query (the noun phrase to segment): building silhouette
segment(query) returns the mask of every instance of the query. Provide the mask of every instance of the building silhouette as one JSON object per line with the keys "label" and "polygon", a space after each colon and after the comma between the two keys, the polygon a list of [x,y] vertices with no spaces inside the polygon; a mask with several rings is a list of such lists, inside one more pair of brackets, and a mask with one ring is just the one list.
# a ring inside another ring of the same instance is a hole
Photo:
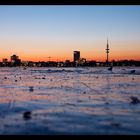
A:
{"label": "building silhouette", "polygon": [[2,61],[3,63],[7,63],[8,61],[8,59],[7,58],[3,58]]}
{"label": "building silhouette", "polygon": [[80,51],[74,51],[74,62],[76,62],[80,60]]}
{"label": "building silhouette", "polygon": [[74,61],[74,66],[77,66],[79,62],[80,58],[80,51],[74,51],[74,59],[73,57]]}
{"label": "building silhouette", "polygon": [[3,58],[2,60],[2,64],[3,66],[7,66],[8,64],[8,59],[7,58]]}
{"label": "building silhouette", "polygon": [[18,58],[20,57],[18,56],[14,54],[14,55],[11,56],[11,60],[12,66],[20,66],[21,62],[22,61]]}
{"label": "building silhouette", "polygon": [[11,62],[14,62],[18,60],[20,58],[14,54],[14,55],[11,56]]}

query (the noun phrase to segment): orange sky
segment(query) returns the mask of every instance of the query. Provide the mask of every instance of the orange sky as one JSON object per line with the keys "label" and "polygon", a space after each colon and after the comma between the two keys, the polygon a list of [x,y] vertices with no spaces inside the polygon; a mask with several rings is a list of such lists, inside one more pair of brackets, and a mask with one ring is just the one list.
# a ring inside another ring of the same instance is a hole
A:
{"label": "orange sky", "polygon": [[[51,57],[50,60],[60,61],[62,60],[63,61],[67,59],[72,60],[73,60],[73,51],[75,50],[79,50],[81,54],[81,58],[85,58],[88,60],[98,60],[105,61],[106,57],[105,49],[106,47],[106,40],[90,41],[81,41],[73,42],[63,41],[37,40],[38,41],[30,40],[0,40],[0,44],[1,52],[0,59],[4,58],[8,58],[9,61],[11,55],[15,53],[19,56],[21,60],[42,61],[47,61],[49,60],[49,56]],[[135,40],[129,41],[121,41],[111,40],[110,42],[109,40],[110,54],[110,60],[115,59],[115,60],[126,59],[131,59],[140,60],[140,54],[139,56],[140,48],[140,41],[133,41]]]}
{"label": "orange sky", "polygon": [[59,61],[68,59],[73,60],[73,51],[77,50],[81,52],[81,58],[85,58],[88,60],[106,61],[106,55],[105,51],[107,42],[107,37],[109,41],[110,51],[109,56],[110,60],[131,59],[140,60],[140,27],[139,29],[140,21],[140,6],[1,6],[0,9],[1,20],[0,21],[0,61],[2,58],[6,58],[10,59],[11,55],[15,54],[19,56],[21,60],[42,61],[48,61],[49,56],[52,58],[49,60]]}

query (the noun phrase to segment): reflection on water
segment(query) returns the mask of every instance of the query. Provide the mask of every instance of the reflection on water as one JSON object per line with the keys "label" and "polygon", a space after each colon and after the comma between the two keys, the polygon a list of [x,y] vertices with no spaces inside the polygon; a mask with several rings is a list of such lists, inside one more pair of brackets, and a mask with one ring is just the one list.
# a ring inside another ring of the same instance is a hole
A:
{"label": "reflection on water", "polygon": [[140,134],[140,125],[139,127],[140,120],[139,116],[140,114],[140,104],[132,105],[130,98],[131,96],[135,96],[140,99],[140,68],[131,68],[137,70],[134,75],[130,73],[131,69],[125,68],[125,73],[122,68],[113,68],[112,73],[105,68],[32,68],[27,68],[25,71],[21,68],[1,68],[0,71],[0,123],[0,134]]}

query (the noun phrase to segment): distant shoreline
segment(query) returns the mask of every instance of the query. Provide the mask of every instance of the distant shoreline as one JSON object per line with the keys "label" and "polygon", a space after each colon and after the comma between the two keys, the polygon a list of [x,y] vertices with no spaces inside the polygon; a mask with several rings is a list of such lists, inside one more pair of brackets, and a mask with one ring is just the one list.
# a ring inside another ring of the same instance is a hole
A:
{"label": "distant shoreline", "polygon": [[[64,66],[60,67],[54,66],[39,66],[41,67],[37,66],[27,66],[29,67],[21,66],[0,66],[0,68],[106,68],[111,66],[76,66],[78,67],[70,66],[72,67]],[[115,67],[122,67],[122,68],[124,67],[127,68],[125,67],[129,68],[136,67],[140,67],[140,66],[112,66]]]}

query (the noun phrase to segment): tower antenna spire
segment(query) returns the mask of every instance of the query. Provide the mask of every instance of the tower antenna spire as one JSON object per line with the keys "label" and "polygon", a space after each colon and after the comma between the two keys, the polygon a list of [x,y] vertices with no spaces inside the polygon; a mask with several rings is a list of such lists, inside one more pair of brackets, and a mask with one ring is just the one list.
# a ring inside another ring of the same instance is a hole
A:
{"label": "tower antenna spire", "polygon": [[109,49],[110,51],[108,42],[108,38],[107,36],[107,41],[106,52],[107,56],[106,63],[107,67],[109,63]]}
{"label": "tower antenna spire", "polygon": [[108,36],[107,38],[107,45],[108,43]]}

